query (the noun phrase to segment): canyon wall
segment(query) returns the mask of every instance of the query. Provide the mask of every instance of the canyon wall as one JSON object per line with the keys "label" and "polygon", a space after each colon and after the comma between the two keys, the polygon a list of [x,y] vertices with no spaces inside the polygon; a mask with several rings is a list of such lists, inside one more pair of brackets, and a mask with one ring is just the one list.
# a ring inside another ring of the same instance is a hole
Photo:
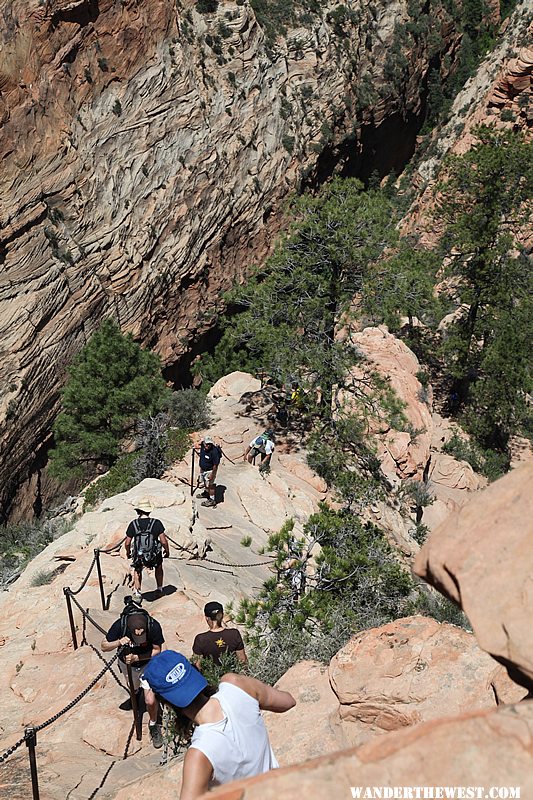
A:
{"label": "canyon wall", "polygon": [[411,155],[423,113],[425,85],[430,61],[454,55],[458,37],[436,2],[431,24],[438,35],[438,54],[426,35],[410,38],[412,46],[399,50],[398,28],[408,20],[407,0],[327,4],[318,15],[306,14],[281,36],[265,35],[248,2],[219,2],[217,12],[201,15],[194,3],[165,0],[6,0],[0,12],[0,154],[2,161],[0,204],[0,332],[2,344],[0,367],[0,511],[3,516],[17,503],[19,511],[31,508],[33,496],[43,492],[40,475],[68,364],[105,316],[112,316],[139,341],[158,350],[172,380],[178,377],[172,368],[186,352],[198,352],[215,315],[219,294],[267,254],[282,220],[282,202],[291,191],[337,173],[362,175],[401,167]]}

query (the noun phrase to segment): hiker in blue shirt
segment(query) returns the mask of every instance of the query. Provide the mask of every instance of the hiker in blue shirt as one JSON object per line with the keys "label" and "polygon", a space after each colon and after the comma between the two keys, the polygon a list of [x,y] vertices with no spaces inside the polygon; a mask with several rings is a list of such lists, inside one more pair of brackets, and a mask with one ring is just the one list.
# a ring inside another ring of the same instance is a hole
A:
{"label": "hiker in blue shirt", "polygon": [[211,436],[205,436],[200,445],[199,457],[200,473],[199,481],[204,486],[204,494],[208,499],[202,503],[202,506],[215,508],[217,504],[216,501],[216,477],[221,458],[221,449],[215,445]]}
{"label": "hiker in blue shirt", "polygon": [[138,515],[138,519],[132,521],[126,531],[125,547],[127,557],[132,559],[134,591],[133,600],[138,603],[142,600],[141,589],[143,568],[154,569],[158,594],[163,596],[163,568],[162,564],[164,556],[168,558],[170,554],[168,541],[165,535],[165,528],[160,520],[148,517],[153,509],[150,499],[144,498],[137,502],[135,510]]}

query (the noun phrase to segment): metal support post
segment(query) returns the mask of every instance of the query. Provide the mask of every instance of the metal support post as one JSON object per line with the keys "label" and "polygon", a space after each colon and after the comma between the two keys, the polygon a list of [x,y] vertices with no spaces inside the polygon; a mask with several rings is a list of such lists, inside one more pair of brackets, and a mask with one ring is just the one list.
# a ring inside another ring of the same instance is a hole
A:
{"label": "metal support post", "polygon": [[100,594],[101,600],[102,610],[106,611],[106,603],[104,591],[100,560],[100,552],[98,548],[94,549],[94,554],[96,563],[98,579],[99,583]]}
{"label": "metal support post", "polygon": [[194,465],[195,451],[193,446],[192,450],[191,471],[191,496],[193,496],[194,492]]}
{"label": "metal support post", "polygon": [[29,756],[32,787],[32,794],[33,800],[39,800],[38,776],[37,771],[36,756],[35,749],[37,740],[36,735],[36,731],[34,727],[29,727],[25,729],[25,741],[28,748]]}
{"label": "metal support post", "polygon": [[63,590],[66,599],[67,607],[72,639],[74,650],[78,649],[78,645],[74,620],[72,608],[71,595],[70,597],[71,592],[69,587],[64,587]]}
{"label": "metal support post", "polygon": [[131,667],[128,663],[127,668],[127,675],[133,714],[137,741],[141,741],[142,737],[142,722],[137,701],[137,695],[134,686]]}

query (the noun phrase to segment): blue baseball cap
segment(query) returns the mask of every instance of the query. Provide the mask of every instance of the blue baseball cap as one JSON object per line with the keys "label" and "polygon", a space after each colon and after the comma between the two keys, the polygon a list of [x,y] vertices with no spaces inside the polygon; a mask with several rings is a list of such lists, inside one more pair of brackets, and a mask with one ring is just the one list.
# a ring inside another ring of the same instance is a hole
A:
{"label": "blue baseball cap", "polygon": [[151,689],[158,694],[165,700],[179,708],[183,708],[189,705],[208,684],[203,675],[191,664],[189,660],[180,653],[170,650],[166,650],[161,653],[152,657],[142,676],[149,684]]}

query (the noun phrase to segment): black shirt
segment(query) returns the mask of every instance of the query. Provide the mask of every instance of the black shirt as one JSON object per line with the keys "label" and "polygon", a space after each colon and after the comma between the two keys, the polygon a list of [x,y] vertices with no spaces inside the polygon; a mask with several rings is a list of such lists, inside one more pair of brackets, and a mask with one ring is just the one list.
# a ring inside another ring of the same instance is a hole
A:
{"label": "black shirt", "polygon": [[213,444],[208,451],[203,444],[203,441],[200,446],[200,454],[199,458],[200,468],[203,471],[209,471],[219,464],[221,459],[218,448]]}
{"label": "black shirt", "polygon": [[[161,626],[155,619],[151,618],[150,629],[147,633],[146,643],[139,645],[125,646],[122,651],[119,659],[124,662],[124,657],[130,654],[139,655],[141,661],[148,661],[151,654],[153,645],[161,646],[164,642],[164,639]],[[118,619],[113,623],[106,636],[106,641],[111,642],[118,641],[122,636],[122,620]],[[126,630],[126,637],[128,633]]]}
{"label": "black shirt", "polygon": [[220,664],[220,655],[226,652],[233,652],[244,649],[244,644],[240,632],[236,629],[224,629],[220,631],[210,631],[196,635],[193,645],[193,653],[202,656],[210,656],[218,664]]}
{"label": "black shirt", "polygon": [[141,532],[145,532],[150,527],[150,523],[152,523],[151,531],[155,537],[159,537],[160,534],[164,533],[165,529],[162,523],[159,519],[142,516],[137,519],[137,520],[130,522],[126,531],[126,537],[132,539],[136,536],[136,524],[137,524]]}

